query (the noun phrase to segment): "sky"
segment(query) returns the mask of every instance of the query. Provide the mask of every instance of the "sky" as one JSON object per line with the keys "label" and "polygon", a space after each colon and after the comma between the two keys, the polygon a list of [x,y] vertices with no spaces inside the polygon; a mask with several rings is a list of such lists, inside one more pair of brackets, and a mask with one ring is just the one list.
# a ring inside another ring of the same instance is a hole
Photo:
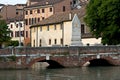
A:
{"label": "sky", "polygon": [[24,4],[28,1],[26,0],[0,0],[0,4],[9,4],[13,5],[18,4]]}

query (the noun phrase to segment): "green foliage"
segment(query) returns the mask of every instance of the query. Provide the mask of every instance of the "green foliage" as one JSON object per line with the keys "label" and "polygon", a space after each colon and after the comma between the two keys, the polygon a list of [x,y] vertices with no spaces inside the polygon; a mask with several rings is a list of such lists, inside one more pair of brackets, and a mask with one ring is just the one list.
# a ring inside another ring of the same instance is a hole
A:
{"label": "green foliage", "polygon": [[9,41],[7,45],[8,46],[18,46],[19,44],[19,42],[17,41]]}
{"label": "green foliage", "polygon": [[16,61],[16,56],[11,56],[7,58],[10,59],[12,61]]}
{"label": "green foliage", "polygon": [[90,1],[86,8],[87,12],[86,10],[86,17],[84,19],[87,25],[88,26],[89,26],[91,31],[96,38],[100,38],[101,36],[102,40],[103,45],[104,44],[113,45],[120,44],[120,21],[119,23],[120,19],[120,0],[90,0]]}
{"label": "green foliage", "polygon": [[0,45],[3,45],[1,44],[8,42],[11,38],[9,36],[10,31],[11,32],[8,28],[7,24],[6,24],[5,20],[1,20],[0,18]]}
{"label": "green foliage", "polygon": [[0,57],[0,61],[6,62],[11,61],[16,61],[17,57],[15,56],[11,56],[7,57]]}

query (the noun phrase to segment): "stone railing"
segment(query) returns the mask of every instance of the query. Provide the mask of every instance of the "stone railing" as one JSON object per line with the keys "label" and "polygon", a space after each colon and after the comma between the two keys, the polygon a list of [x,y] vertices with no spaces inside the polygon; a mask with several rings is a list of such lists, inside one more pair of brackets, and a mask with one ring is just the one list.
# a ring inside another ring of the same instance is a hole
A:
{"label": "stone railing", "polygon": [[61,54],[66,55],[71,55],[76,54],[74,55],[78,54],[76,55],[81,54],[90,54],[105,53],[120,53],[120,46],[73,46],[69,47],[24,47],[18,48],[4,49],[0,49],[0,55],[13,54],[18,54],[22,55],[23,54],[27,55],[28,53],[28,55],[31,54],[47,54],[56,55],[57,53],[57,55]]}

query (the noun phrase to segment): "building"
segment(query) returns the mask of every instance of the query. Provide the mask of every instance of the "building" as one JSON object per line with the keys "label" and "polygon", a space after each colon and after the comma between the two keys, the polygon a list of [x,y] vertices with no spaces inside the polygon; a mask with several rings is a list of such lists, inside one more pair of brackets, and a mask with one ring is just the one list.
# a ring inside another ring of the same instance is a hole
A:
{"label": "building", "polygon": [[0,15],[1,15],[3,19],[7,20],[13,18],[17,17],[16,16],[16,7],[13,5],[6,5],[2,6],[2,7],[0,11]]}
{"label": "building", "polygon": [[23,45],[24,37],[24,21],[19,20],[21,21],[18,20],[16,21],[10,22],[8,25],[8,29],[12,30],[11,31],[10,36],[12,39],[10,40],[14,41],[18,41],[20,45],[21,42]]}
{"label": "building", "polygon": [[38,23],[42,20],[43,20],[51,16],[52,15],[59,13],[64,12],[70,11],[74,9],[80,9],[83,4],[82,4],[80,0],[28,0],[27,3],[28,6],[24,8],[24,12],[25,24],[25,43],[24,41],[25,45],[26,45],[30,43],[30,26]]}
{"label": "building", "polygon": [[[93,38],[95,37],[91,37],[91,39],[84,36],[82,35],[85,35],[89,33],[89,31],[84,24],[83,18],[85,15],[85,8],[81,8],[80,10],[75,10],[67,12],[60,13],[53,15],[46,19],[39,22],[41,23],[34,25],[30,27],[31,33],[31,46],[34,47],[40,47],[40,46],[44,47],[48,46],[46,47],[53,46],[72,46],[70,45],[78,43],[82,41],[83,45],[91,44],[89,45],[97,44],[95,43],[96,41],[98,45],[99,44],[102,42],[98,39]],[[93,44],[90,42],[85,42],[87,41],[86,39],[92,40]],[[77,16],[74,15],[76,14]],[[82,37],[83,39],[80,38]],[[78,26],[80,27],[77,27]]]}
{"label": "building", "polygon": [[23,8],[27,5],[25,4],[18,4],[14,5],[4,5],[0,6],[0,16],[2,16],[2,19],[6,20],[6,22],[9,22],[17,17],[23,17]]}
{"label": "building", "polygon": [[24,16],[23,12],[24,14],[23,9],[25,6],[26,8],[26,4],[18,4],[14,5],[16,6],[16,16],[20,16],[23,17]]}

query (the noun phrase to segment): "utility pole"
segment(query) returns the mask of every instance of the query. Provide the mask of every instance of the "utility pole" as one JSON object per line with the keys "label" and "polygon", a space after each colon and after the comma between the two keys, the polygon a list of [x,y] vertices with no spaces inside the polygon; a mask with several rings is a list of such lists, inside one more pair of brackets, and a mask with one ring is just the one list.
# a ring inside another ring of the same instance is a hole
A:
{"label": "utility pole", "polygon": [[21,47],[21,32],[22,22],[21,24],[19,19],[19,25],[18,23],[19,31],[19,47]]}

